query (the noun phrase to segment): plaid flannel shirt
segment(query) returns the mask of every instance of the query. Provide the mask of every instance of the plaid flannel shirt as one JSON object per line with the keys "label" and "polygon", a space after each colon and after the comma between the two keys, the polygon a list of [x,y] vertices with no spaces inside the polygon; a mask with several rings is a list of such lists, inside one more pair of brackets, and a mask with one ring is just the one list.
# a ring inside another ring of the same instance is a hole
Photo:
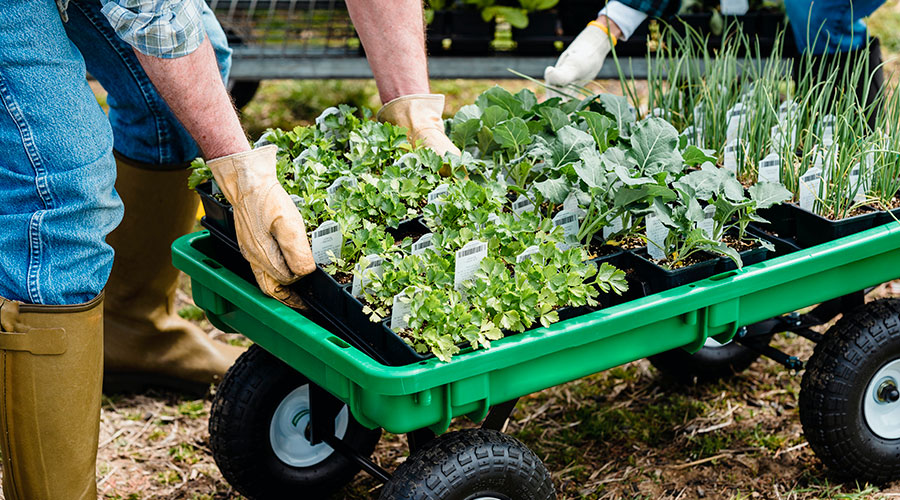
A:
{"label": "plaid flannel shirt", "polygon": [[622,4],[645,13],[651,18],[656,17],[665,19],[676,14],[680,7],[680,0],[619,0]]}
{"label": "plaid flannel shirt", "polygon": [[[188,55],[198,48],[205,38],[205,32],[201,24],[202,0],[100,0],[102,4],[102,11],[119,37],[143,54],[163,58],[176,58]],[[70,0],[55,0],[64,20],[68,20],[65,12]]]}

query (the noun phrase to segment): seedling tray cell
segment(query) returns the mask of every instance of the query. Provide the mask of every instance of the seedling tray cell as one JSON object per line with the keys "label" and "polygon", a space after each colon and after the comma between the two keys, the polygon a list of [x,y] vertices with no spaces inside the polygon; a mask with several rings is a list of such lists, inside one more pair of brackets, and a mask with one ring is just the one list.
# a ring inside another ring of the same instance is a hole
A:
{"label": "seedling tray cell", "polygon": [[711,255],[709,259],[681,268],[672,270],[663,268],[650,260],[645,250],[630,252],[632,264],[639,278],[648,285],[649,292],[654,293],[663,291],[707,278],[713,275],[719,262],[718,258]]}
{"label": "seedling tray cell", "polygon": [[869,229],[876,225],[880,214],[873,210],[869,212],[835,221],[823,217],[792,204],[788,204],[794,214],[794,219],[796,223],[796,238],[800,246],[807,247],[816,245]]}

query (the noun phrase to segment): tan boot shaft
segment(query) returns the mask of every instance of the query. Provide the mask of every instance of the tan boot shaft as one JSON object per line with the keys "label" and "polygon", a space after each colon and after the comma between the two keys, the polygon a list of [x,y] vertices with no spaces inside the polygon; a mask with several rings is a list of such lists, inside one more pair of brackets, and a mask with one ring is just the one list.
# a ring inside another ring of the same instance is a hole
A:
{"label": "tan boot shaft", "polygon": [[71,306],[26,305],[0,298],[0,423],[3,470],[3,489],[6,500],[93,500],[97,499],[95,473],[98,442],[103,354],[102,349],[103,308],[102,295],[88,303]]}

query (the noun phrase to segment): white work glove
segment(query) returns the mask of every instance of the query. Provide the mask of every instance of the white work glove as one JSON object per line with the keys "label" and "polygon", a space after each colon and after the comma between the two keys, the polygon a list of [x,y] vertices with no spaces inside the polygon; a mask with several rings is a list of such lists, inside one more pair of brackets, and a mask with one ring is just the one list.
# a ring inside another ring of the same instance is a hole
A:
{"label": "white work glove", "polygon": [[607,33],[606,28],[596,21],[592,21],[573,41],[558,59],[555,66],[549,66],[545,69],[544,76],[546,83],[556,86],[565,86],[571,84],[582,86],[595,79],[616,40]]}
{"label": "white work glove", "polygon": [[447,152],[460,155],[460,151],[445,134],[442,116],[444,104],[444,96],[439,94],[412,94],[393,99],[382,107],[375,117],[380,121],[404,127],[408,130],[407,136],[411,143],[422,139],[425,146],[430,148],[442,156]]}
{"label": "white work glove", "polygon": [[241,252],[250,265],[256,279],[263,292],[292,307],[305,307],[301,298],[287,286],[315,270],[316,266],[312,254],[303,219],[294,203],[276,179],[276,145],[268,145],[253,150],[214,159],[207,162],[222,192],[233,208],[237,237]]}

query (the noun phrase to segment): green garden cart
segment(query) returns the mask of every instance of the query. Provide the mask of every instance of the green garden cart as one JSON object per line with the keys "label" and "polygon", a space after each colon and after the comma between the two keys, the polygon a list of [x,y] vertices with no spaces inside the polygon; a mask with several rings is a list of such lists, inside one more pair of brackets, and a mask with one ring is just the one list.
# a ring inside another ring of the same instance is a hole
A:
{"label": "green garden cart", "polygon": [[[250,498],[328,498],[362,469],[384,482],[381,499],[527,500],[556,498],[550,475],[537,456],[518,440],[500,432],[519,397],[646,357],[671,374],[708,376],[725,366],[736,369],[763,354],[792,369],[804,368],[799,412],[805,435],[815,453],[836,476],[881,483],[900,476],[900,299],[864,300],[868,288],[900,277],[900,224],[891,223],[812,247],[787,252],[766,261],[505,338],[485,350],[465,350],[447,364],[433,358],[402,366],[383,365],[331,329],[326,320],[288,307],[264,295],[246,274],[246,263],[204,231],[184,236],[173,244],[173,264],[191,277],[194,300],[216,328],[244,334],[255,343],[235,364],[217,390],[210,420],[210,443],[217,465],[235,489]],[[383,431],[407,435],[411,454],[396,470],[389,473],[369,459]],[[798,360],[769,345],[772,335],[789,330],[818,344],[810,360]],[[458,416],[482,423],[480,428],[444,433]],[[824,335],[811,328],[831,321],[839,314],[844,315]],[[805,315],[794,312],[817,304]]]}

